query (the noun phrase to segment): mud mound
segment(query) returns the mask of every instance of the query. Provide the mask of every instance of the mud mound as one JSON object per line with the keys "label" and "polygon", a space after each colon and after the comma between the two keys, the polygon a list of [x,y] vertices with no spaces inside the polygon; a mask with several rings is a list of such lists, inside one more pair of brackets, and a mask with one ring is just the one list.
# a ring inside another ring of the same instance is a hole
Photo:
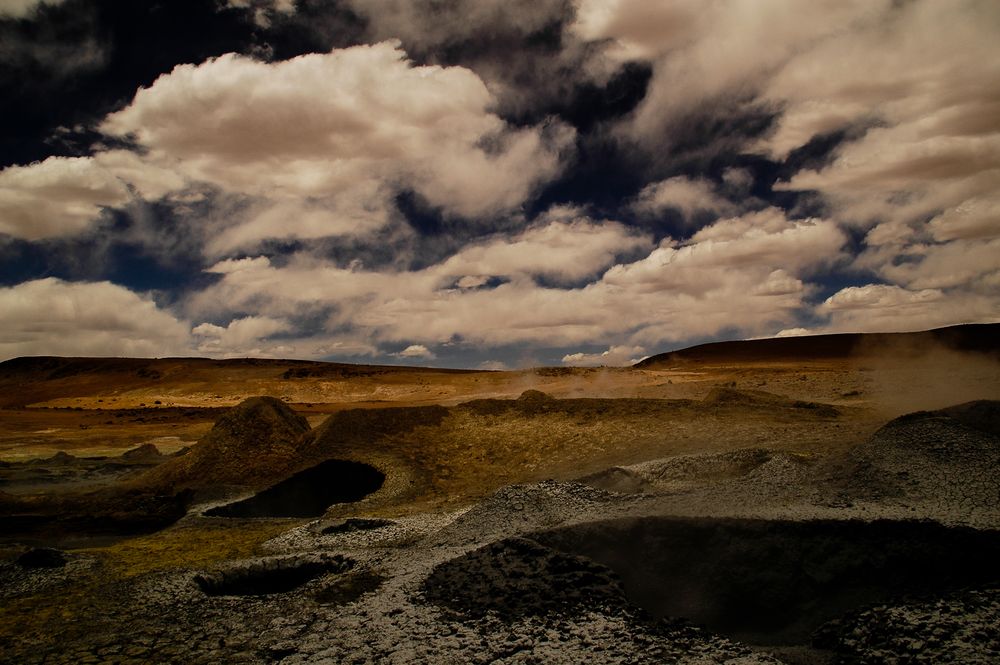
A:
{"label": "mud mound", "polygon": [[986,665],[1000,662],[1000,588],[961,591],[938,599],[877,606],[851,615],[823,626],[814,637],[815,645],[837,652],[844,661],[854,663],[890,662],[924,664],[949,662]]}
{"label": "mud mound", "polygon": [[711,483],[743,476],[772,459],[775,453],[762,449],[744,449],[726,453],[684,455],[641,463],[625,467],[615,467],[581,478],[579,482],[612,492],[630,494],[685,490]]}
{"label": "mud mound", "polygon": [[132,449],[130,449],[121,454],[121,459],[127,461],[154,462],[161,460],[163,456],[157,447],[151,443],[147,443]]}
{"label": "mud mound", "polygon": [[385,480],[384,474],[369,465],[345,460],[329,460],[299,472],[250,498],[206,511],[204,515],[213,516],[246,518],[269,517],[320,517],[331,504],[355,502],[379,489]]}
{"label": "mud mound", "polygon": [[342,556],[293,556],[291,557],[274,557],[237,564],[221,570],[196,575],[193,580],[206,595],[215,596],[257,596],[288,592],[298,588],[312,580],[330,573],[340,573],[350,569],[354,563]]}
{"label": "mud mound", "polygon": [[398,407],[374,409],[350,409],[333,414],[307,436],[304,446],[312,455],[326,457],[344,454],[344,450],[357,449],[366,450],[381,439],[407,433],[419,427],[438,427],[449,414],[449,408],[438,406],[426,407]]}
{"label": "mud mound", "polygon": [[189,453],[181,457],[171,459],[138,479],[138,484],[196,488],[229,485],[261,487],[285,475],[302,462],[298,444],[309,428],[308,422],[280,400],[266,396],[247,399],[220,417],[209,433],[193,446]]}
{"label": "mud mound", "polygon": [[481,618],[490,611],[509,619],[530,615],[540,615],[595,610],[623,605],[623,592],[616,575],[608,569],[586,558],[561,553],[527,538],[511,538],[491,544],[437,566],[424,582],[423,590],[426,601],[470,618]]}
{"label": "mud mound", "polygon": [[[836,473],[845,484],[845,492],[849,497],[900,502],[930,502],[949,507],[956,515],[978,510],[996,511],[1000,505],[1000,437],[987,431],[997,408],[997,402],[982,402],[936,412],[919,412],[897,418],[880,429],[866,442],[851,451],[846,464],[836,469]],[[974,423],[985,423],[984,430],[967,426],[963,421]]]}
{"label": "mud mound", "polygon": [[779,521],[651,517],[618,519],[575,525],[532,534],[531,538],[549,547],[598,562],[620,575],[627,599],[658,617],[684,617],[740,640],[758,644],[808,644],[811,632],[827,621],[859,607],[909,593],[941,593],[972,585],[991,583],[998,575],[995,563],[1000,557],[1000,533],[963,528],[948,528],[928,522]]}
{"label": "mud mound", "polygon": [[703,404],[711,406],[780,409],[792,409],[802,411],[820,417],[836,417],[840,415],[839,409],[830,405],[791,399],[783,396],[763,391],[749,390],[743,390],[727,387],[718,387],[711,390],[709,394],[703,399]]}
{"label": "mud mound", "polygon": [[941,409],[941,413],[967,426],[993,435],[1000,436],[1000,402],[988,400],[979,400]]}

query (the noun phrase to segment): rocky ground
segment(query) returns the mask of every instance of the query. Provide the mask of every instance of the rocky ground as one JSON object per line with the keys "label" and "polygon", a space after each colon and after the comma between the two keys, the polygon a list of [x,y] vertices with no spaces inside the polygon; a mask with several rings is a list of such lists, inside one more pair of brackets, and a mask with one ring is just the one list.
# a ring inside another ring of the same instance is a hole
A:
{"label": "rocky ground", "polygon": [[[576,482],[546,481],[503,487],[483,500],[456,509],[369,516],[374,504],[362,501],[337,519],[253,521],[203,517],[200,513],[219,501],[200,503],[168,531],[117,551],[77,550],[59,556],[43,552],[17,561],[24,551],[12,547],[0,569],[4,662],[353,663],[850,663],[997,662],[1000,657],[1000,532],[1000,467],[999,404],[984,402],[896,419],[844,455],[823,456],[763,448],[672,456],[590,474]],[[232,552],[191,567],[197,556],[168,548],[209,548],[226,539]],[[678,606],[714,625],[704,627],[663,611]],[[242,548],[235,536],[253,529],[264,545]],[[662,552],[676,553],[668,575],[642,572],[660,569]],[[804,607],[791,619],[775,610],[795,601]],[[214,539],[194,540],[208,525],[219,526]],[[146,560],[174,556],[186,566]],[[815,604],[839,608],[832,618]]]}

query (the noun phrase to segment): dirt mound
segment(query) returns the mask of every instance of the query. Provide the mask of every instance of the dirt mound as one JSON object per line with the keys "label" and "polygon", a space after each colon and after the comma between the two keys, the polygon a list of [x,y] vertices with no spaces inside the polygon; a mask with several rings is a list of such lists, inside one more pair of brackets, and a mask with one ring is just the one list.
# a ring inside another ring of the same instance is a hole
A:
{"label": "dirt mound", "polygon": [[375,442],[381,439],[404,434],[420,427],[436,427],[448,416],[449,408],[438,406],[426,407],[395,407],[380,409],[350,409],[333,414],[328,418],[307,437],[306,448],[316,457],[327,457],[344,454],[344,450],[359,449],[367,449]]}
{"label": "dirt mound", "polygon": [[616,607],[624,604],[624,594],[616,575],[607,568],[583,557],[561,553],[526,538],[510,538],[486,546],[437,566],[424,582],[423,589],[427,601],[470,618],[480,618],[491,611],[505,618],[602,609],[607,606]]}
{"label": "dirt mound", "polygon": [[641,463],[625,467],[615,467],[581,478],[578,482],[615,493],[636,494],[692,489],[707,484],[744,476],[773,458],[776,453],[763,449],[744,449],[725,453],[684,455]]}
{"label": "dirt mound", "polygon": [[147,461],[154,462],[160,460],[163,456],[157,447],[151,443],[147,443],[132,449],[128,450],[121,454],[122,459],[128,461]]}
{"label": "dirt mound", "polygon": [[988,664],[1000,662],[1000,587],[986,589],[964,590],[938,599],[914,600],[903,604],[881,605],[857,612],[822,627],[814,637],[816,645],[837,652],[843,662],[858,663],[888,662],[929,664],[947,662]]}
{"label": "dirt mound", "polygon": [[779,409],[793,409],[807,411],[817,417],[836,417],[840,415],[840,411],[835,407],[825,404],[790,399],[784,396],[763,391],[737,389],[729,387],[716,387],[703,399],[703,404],[711,406]]}
{"label": "dirt mound", "polygon": [[140,485],[168,485],[175,487],[195,488],[228,485],[262,487],[288,474],[301,464],[300,441],[309,428],[308,422],[278,399],[266,396],[247,399],[223,415],[208,434],[192,447],[189,453],[181,457],[173,458],[136,480]]}
{"label": "dirt mound", "polygon": [[[933,412],[919,412],[902,416],[886,424],[867,441],[850,452],[846,464],[836,468],[835,473],[846,484],[845,492],[849,498],[885,500],[896,503],[934,503],[950,507],[956,516],[982,510],[994,511],[1000,508],[997,480],[1000,475],[1000,437],[988,431],[999,407],[997,402],[980,402]],[[980,424],[979,429],[965,424]]]}
{"label": "dirt mound", "polygon": [[1000,436],[1000,402],[988,400],[979,400],[941,409],[941,413],[969,427],[991,434]]}

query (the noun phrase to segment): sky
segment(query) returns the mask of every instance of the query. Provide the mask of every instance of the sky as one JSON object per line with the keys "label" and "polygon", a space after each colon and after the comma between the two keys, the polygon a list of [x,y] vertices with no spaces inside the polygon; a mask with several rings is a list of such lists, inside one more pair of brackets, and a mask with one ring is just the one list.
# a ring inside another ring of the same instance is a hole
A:
{"label": "sky", "polygon": [[705,341],[833,332],[911,331],[962,323],[1000,321],[1000,4],[993,0],[190,0],[0,0],[0,359],[26,355],[272,357],[496,369],[543,365],[624,365],[649,355]]}

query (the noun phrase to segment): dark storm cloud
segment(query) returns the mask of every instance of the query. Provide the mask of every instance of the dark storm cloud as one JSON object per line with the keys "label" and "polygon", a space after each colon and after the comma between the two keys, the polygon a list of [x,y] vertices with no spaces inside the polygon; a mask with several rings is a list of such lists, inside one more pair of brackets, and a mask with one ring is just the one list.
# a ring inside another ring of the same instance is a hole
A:
{"label": "dark storm cloud", "polygon": [[40,4],[35,11],[19,18],[0,16],[0,99],[17,100],[17,104],[0,104],[0,164],[22,164],[54,154],[78,154],[80,150],[45,142],[61,128],[92,127],[96,121],[131,98],[139,86],[149,86],[158,75],[168,72],[178,63],[195,62],[228,52],[250,52],[255,43],[254,27],[240,11],[218,12],[215,0],[193,0],[185,2],[118,2],[114,0],[66,0],[59,4]]}

